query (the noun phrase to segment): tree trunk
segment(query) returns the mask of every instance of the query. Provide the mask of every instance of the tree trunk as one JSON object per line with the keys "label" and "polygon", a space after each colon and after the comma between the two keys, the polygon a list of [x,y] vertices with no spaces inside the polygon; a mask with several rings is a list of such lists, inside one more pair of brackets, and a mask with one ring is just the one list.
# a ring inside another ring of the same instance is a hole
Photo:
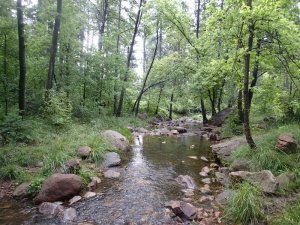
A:
{"label": "tree trunk", "polygon": [[216,88],[213,88],[212,91],[212,93],[209,89],[208,92],[209,98],[211,105],[211,109],[212,115],[213,117],[216,113],[215,104],[216,100],[215,91],[214,89]]}
{"label": "tree trunk", "polygon": [[172,119],[172,115],[173,105],[174,91],[172,91],[171,98],[170,99],[169,114],[169,119],[173,120]]}
{"label": "tree trunk", "polygon": [[159,106],[161,98],[162,90],[163,92],[164,85],[161,85],[159,94],[156,108],[155,113],[155,115],[158,115]]}
{"label": "tree trunk", "polygon": [[219,95],[217,107],[218,108],[218,112],[222,111],[221,110],[221,106],[222,102],[223,92],[226,80],[224,79],[223,79],[220,90]]}
{"label": "tree trunk", "polygon": [[108,8],[108,0],[104,0],[103,2],[102,9],[103,7],[102,12],[99,10],[98,11],[98,23],[99,35],[98,48],[100,52],[103,48],[103,37],[105,29],[105,25],[107,20]]}
{"label": "tree trunk", "polygon": [[58,43],[58,37],[60,28],[60,24],[62,8],[62,0],[57,0],[57,14],[55,18],[55,22],[53,31],[51,48],[50,51],[50,59],[49,64],[48,79],[46,88],[48,92],[51,88],[52,89],[54,77],[55,77],[55,60],[57,51]]}
{"label": "tree trunk", "polygon": [[19,67],[20,71],[19,82],[19,114],[22,116],[26,115],[25,114],[25,92],[26,72],[25,52],[25,41],[24,26],[23,15],[22,0],[17,0],[17,10],[18,28],[19,48]]}
{"label": "tree trunk", "polygon": [[[251,132],[249,117],[250,111],[249,90],[249,78],[250,66],[251,54],[250,54],[253,47],[254,34],[254,30],[255,26],[252,20],[250,20],[249,23],[248,28],[248,32],[249,34],[248,39],[247,50],[244,56],[244,73],[243,90],[244,110],[244,130],[246,139],[248,144],[251,149],[255,149],[256,145],[252,137]],[[252,10],[252,0],[247,0],[247,4]]]}
{"label": "tree trunk", "polygon": [[238,110],[239,120],[240,124],[243,124],[244,123],[244,119],[243,104],[243,94],[242,90],[238,90],[238,95],[237,104]]}
{"label": "tree trunk", "polygon": [[[126,72],[123,80],[125,84],[128,80],[129,73],[131,58],[133,53],[133,49],[135,42],[135,40],[138,30],[142,15],[142,10],[143,0],[140,0],[139,7],[139,8],[135,22],[135,26],[131,42],[130,48],[128,53],[127,62],[127,70]],[[123,83],[119,99],[119,103],[116,114],[116,117],[120,117],[122,112],[123,104],[125,93],[125,87]]]}
{"label": "tree trunk", "polygon": [[203,98],[202,97],[200,101],[201,107],[201,111],[203,123],[204,124],[208,122],[206,110],[205,105]]}

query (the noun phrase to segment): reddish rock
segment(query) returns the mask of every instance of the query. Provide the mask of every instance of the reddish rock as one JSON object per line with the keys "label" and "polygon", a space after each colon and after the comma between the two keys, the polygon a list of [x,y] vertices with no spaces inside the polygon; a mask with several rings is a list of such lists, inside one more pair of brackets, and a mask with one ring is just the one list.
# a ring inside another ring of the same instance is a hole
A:
{"label": "reddish rock", "polygon": [[297,147],[297,141],[294,139],[293,134],[289,133],[284,133],[279,136],[277,140],[276,147],[277,148],[280,150],[284,151],[286,153],[292,153],[296,151]]}
{"label": "reddish rock", "polygon": [[80,160],[78,159],[72,159],[70,160],[69,160],[65,162],[63,167],[60,172],[65,173],[74,173],[74,174],[79,170],[81,166],[80,164]]}
{"label": "reddish rock", "polygon": [[181,217],[191,220],[195,218],[197,213],[197,208],[194,206],[192,204],[181,201],[169,201],[165,206],[171,209],[175,215]]}
{"label": "reddish rock", "polygon": [[42,202],[52,202],[69,199],[70,198],[78,194],[83,188],[83,184],[81,179],[79,176],[72,174],[53,174],[45,181],[40,191],[37,196],[34,200],[36,204],[38,204]]}

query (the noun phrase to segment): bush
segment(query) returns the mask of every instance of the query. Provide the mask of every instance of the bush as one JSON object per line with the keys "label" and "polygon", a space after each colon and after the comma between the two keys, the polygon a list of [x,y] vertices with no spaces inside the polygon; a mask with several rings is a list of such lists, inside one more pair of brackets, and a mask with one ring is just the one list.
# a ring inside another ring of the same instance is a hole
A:
{"label": "bush", "polygon": [[223,137],[231,137],[236,135],[240,135],[243,134],[243,126],[239,119],[238,110],[236,109],[234,109],[227,119],[226,119],[221,131],[222,138]]}
{"label": "bush", "polygon": [[261,190],[257,188],[246,182],[245,182],[238,185],[238,189],[229,203],[229,204],[225,210],[224,215],[225,219],[236,223],[247,224],[255,224],[263,218],[262,207],[263,209],[263,195]]}
{"label": "bush", "polygon": [[60,92],[50,91],[48,94],[47,100],[45,101],[44,112],[45,117],[49,120],[52,125],[59,126],[59,127],[64,126],[71,122],[72,105],[66,93],[62,91]]}
{"label": "bush", "polygon": [[35,196],[40,190],[42,186],[42,185],[46,178],[44,177],[38,177],[34,178],[34,180],[32,180],[31,184],[28,190],[28,192],[31,196]]}

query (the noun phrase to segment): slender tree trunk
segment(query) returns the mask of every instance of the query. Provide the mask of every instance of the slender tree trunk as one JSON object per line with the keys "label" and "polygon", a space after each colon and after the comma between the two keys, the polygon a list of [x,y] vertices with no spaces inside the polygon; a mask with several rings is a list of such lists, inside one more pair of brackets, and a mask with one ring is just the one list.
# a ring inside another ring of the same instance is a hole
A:
{"label": "slender tree trunk", "polygon": [[25,43],[24,24],[23,15],[22,0],[17,0],[17,10],[18,28],[19,48],[19,67],[20,71],[19,82],[19,114],[23,116],[25,115],[25,92],[26,72],[25,52]]}
{"label": "slender tree trunk", "polygon": [[158,28],[158,24],[157,22],[156,37],[156,42],[154,51],[151,63],[148,69],[147,73],[143,82],[143,84],[138,97],[137,98],[136,103],[133,108],[132,111],[132,113],[135,109],[135,116],[139,115],[138,114],[140,102],[143,95],[146,84],[152,68],[157,54],[158,45],[159,39]]}
{"label": "slender tree trunk", "polygon": [[3,80],[4,96],[5,107],[4,109],[5,115],[8,115],[8,93],[7,88],[8,90],[7,85],[7,36],[8,35],[4,34],[4,40],[3,57],[3,69],[5,78]]}
{"label": "slender tree trunk", "polygon": [[218,112],[222,111],[221,110],[221,106],[222,102],[223,92],[226,80],[224,79],[223,79],[220,90],[219,95],[217,107],[218,108]]}
{"label": "slender tree trunk", "polygon": [[[249,23],[248,28],[248,32],[249,36],[248,37],[248,41],[247,50],[244,56],[244,73],[243,90],[244,110],[244,130],[246,139],[248,144],[251,149],[255,149],[256,145],[252,137],[251,132],[249,117],[250,111],[249,90],[249,78],[250,66],[251,54],[250,54],[253,47],[254,34],[254,30],[255,26],[252,20],[250,20]],[[252,0],[247,0],[247,4],[252,10]]]}
{"label": "slender tree trunk", "polygon": [[200,99],[201,111],[203,123],[204,124],[208,122],[206,110],[205,105],[203,98]]}
{"label": "slender tree trunk", "polygon": [[55,18],[55,20],[52,38],[52,42],[50,52],[50,56],[49,67],[47,84],[46,88],[49,92],[50,89],[52,89],[54,77],[55,77],[55,61],[58,45],[58,37],[60,28],[60,24],[62,9],[62,0],[57,0],[57,14]]}
{"label": "slender tree trunk", "polygon": [[242,90],[238,90],[238,95],[237,104],[238,110],[239,120],[240,124],[243,124],[244,123],[244,119],[243,104],[243,94]]}
{"label": "slender tree trunk", "polygon": [[174,91],[172,91],[171,98],[170,99],[169,114],[169,119],[173,120],[172,119],[173,105],[174,94]]}
{"label": "slender tree trunk", "polygon": [[164,86],[165,85],[161,85],[159,94],[156,108],[155,113],[155,115],[158,115],[160,100],[161,102],[161,96]]}
{"label": "slender tree trunk", "polygon": [[[135,22],[135,26],[131,42],[130,48],[128,53],[127,62],[127,70],[123,80],[125,84],[128,80],[130,66],[132,54],[133,54],[133,49],[135,42],[135,40],[138,30],[142,15],[142,10],[143,0],[140,0],[139,7],[139,8]],[[125,87],[123,83],[119,99],[119,103],[116,114],[117,117],[120,117],[122,112],[123,107],[123,103],[125,94]]]}
{"label": "slender tree trunk", "polygon": [[215,104],[216,100],[215,91],[214,89],[216,88],[213,88],[212,91],[208,90],[209,100],[210,98],[211,108],[212,115],[213,117],[216,113]]}
{"label": "slender tree trunk", "polygon": [[103,3],[102,8],[102,12],[100,11],[98,11],[98,15],[99,19],[98,23],[99,35],[98,48],[100,52],[103,48],[103,37],[105,29],[105,25],[107,20],[108,10],[108,0],[104,0]]}

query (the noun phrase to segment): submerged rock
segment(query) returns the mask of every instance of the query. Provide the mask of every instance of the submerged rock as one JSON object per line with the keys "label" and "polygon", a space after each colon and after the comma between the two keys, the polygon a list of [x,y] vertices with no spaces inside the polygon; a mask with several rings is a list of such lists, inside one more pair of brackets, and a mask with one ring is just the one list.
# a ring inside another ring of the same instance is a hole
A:
{"label": "submerged rock", "polygon": [[52,202],[69,199],[70,198],[78,194],[83,188],[83,184],[81,179],[79,176],[72,174],[52,174],[44,183],[40,191],[34,201],[38,204],[42,202]]}
{"label": "submerged rock", "polygon": [[119,172],[112,170],[108,170],[104,172],[104,177],[109,178],[118,178],[121,174]]}
{"label": "submerged rock", "polygon": [[115,147],[120,150],[124,151],[128,151],[130,148],[129,141],[121,134],[115,131],[111,130],[107,130],[103,132],[103,135],[108,142]]}
{"label": "submerged rock", "polygon": [[262,170],[264,171],[256,172],[241,171],[233,172],[229,173],[230,178],[234,181],[238,181],[243,180],[247,181],[253,184],[253,185],[257,185],[259,187],[266,193],[274,194],[276,192],[278,185],[274,176],[271,171],[267,170]]}
{"label": "submerged rock", "polygon": [[97,189],[97,185],[101,183],[101,179],[98,177],[91,177],[91,181],[88,185],[88,189],[91,190],[95,189],[96,187]]}
{"label": "submerged rock", "polygon": [[188,189],[195,189],[196,187],[195,180],[194,182],[193,178],[187,175],[179,175],[176,179],[176,181],[180,184],[184,186]]}

